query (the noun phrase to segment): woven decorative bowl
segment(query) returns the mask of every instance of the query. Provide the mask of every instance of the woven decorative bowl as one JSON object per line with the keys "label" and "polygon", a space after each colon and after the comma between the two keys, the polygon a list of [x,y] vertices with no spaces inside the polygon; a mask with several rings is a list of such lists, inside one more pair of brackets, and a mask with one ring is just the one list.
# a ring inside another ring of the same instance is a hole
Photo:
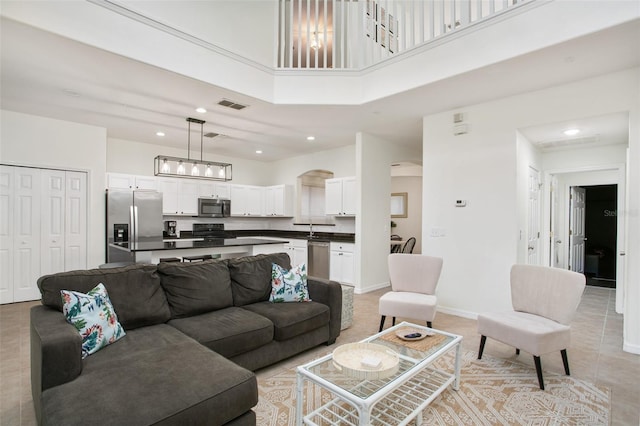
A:
{"label": "woven decorative bowl", "polygon": [[364,380],[374,380],[386,378],[392,376],[398,371],[399,365],[399,358],[397,353],[386,346],[372,343],[362,343],[360,342],[341,345],[333,351],[333,362],[335,366],[345,374],[351,377]]}

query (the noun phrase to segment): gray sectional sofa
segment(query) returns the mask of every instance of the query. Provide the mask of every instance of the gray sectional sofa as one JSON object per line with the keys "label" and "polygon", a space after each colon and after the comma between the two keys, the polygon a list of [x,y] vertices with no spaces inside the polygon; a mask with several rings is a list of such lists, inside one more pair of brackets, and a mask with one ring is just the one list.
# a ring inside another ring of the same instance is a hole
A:
{"label": "gray sectional sofa", "polygon": [[[308,285],[311,302],[269,303],[272,262],[290,269],[290,260],[287,254],[279,253],[193,263],[167,263],[65,272],[41,277],[38,281],[43,303],[31,309],[31,374],[33,399],[39,424],[49,425],[256,425],[256,418],[252,409],[259,401],[255,371],[318,345],[333,343],[340,332],[342,293],[339,283],[309,277]],[[60,289],[86,292],[103,282],[126,336],[82,360],[80,334],[63,317]]]}

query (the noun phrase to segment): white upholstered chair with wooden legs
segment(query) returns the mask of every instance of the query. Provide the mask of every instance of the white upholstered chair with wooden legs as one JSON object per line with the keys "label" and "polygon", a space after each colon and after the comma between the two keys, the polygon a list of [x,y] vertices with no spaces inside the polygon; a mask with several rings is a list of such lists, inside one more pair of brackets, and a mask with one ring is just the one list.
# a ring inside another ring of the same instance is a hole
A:
{"label": "white upholstered chair with wooden legs", "polygon": [[523,350],[533,355],[540,389],[544,390],[544,384],[540,356],[544,354],[557,351],[561,352],[566,375],[570,375],[568,358],[566,350],[570,343],[570,323],[575,314],[585,287],[585,278],[583,274],[562,269],[530,265],[513,265],[511,271],[510,277],[512,305],[513,310],[504,312],[486,313],[478,315],[478,332],[481,336],[478,359],[481,359],[487,336],[516,348],[516,354]]}
{"label": "white upholstered chair with wooden legs", "polygon": [[381,316],[380,329],[382,332],[386,316],[393,316],[392,324],[395,325],[396,316],[425,321],[430,328],[436,313],[437,299],[435,292],[442,268],[443,259],[419,254],[391,253],[388,258],[389,273],[392,290],[379,298],[379,312]]}

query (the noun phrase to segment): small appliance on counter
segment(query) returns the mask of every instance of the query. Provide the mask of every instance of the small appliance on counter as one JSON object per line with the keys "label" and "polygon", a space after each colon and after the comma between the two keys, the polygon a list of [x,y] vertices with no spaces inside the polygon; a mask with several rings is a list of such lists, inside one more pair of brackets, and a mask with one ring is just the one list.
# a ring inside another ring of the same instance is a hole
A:
{"label": "small appliance on counter", "polygon": [[167,220],[169,221],[164,221],[164,237],[177,237],[177,221],[173,220]]}

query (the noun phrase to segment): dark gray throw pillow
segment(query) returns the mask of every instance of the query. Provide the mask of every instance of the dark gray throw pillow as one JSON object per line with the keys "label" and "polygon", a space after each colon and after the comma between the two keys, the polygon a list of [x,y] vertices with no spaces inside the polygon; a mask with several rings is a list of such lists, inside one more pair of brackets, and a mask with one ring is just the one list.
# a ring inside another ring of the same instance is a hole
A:
{"label": "dark gray throw pillow", "polygon": [[224,260],[209,260],[204,262],[190,263],[162,262],[158,264],[158,269],[161,279],[161,284],[165,291],[171,312],[172,318],[183,318],[217,310],[227,307],[233,306],[233,301],[229,271]]}
{"label": "dark gray throw pillow", "polygon": [[288,270],[291,269],[290,259],[288,253],[275,253],[273,254],[263,254],[232,259],[227,260],[232,282],[233,302],[234,306],[244,306],[250,304],[268,300],[271,292],[272,263],[275,263]]}

